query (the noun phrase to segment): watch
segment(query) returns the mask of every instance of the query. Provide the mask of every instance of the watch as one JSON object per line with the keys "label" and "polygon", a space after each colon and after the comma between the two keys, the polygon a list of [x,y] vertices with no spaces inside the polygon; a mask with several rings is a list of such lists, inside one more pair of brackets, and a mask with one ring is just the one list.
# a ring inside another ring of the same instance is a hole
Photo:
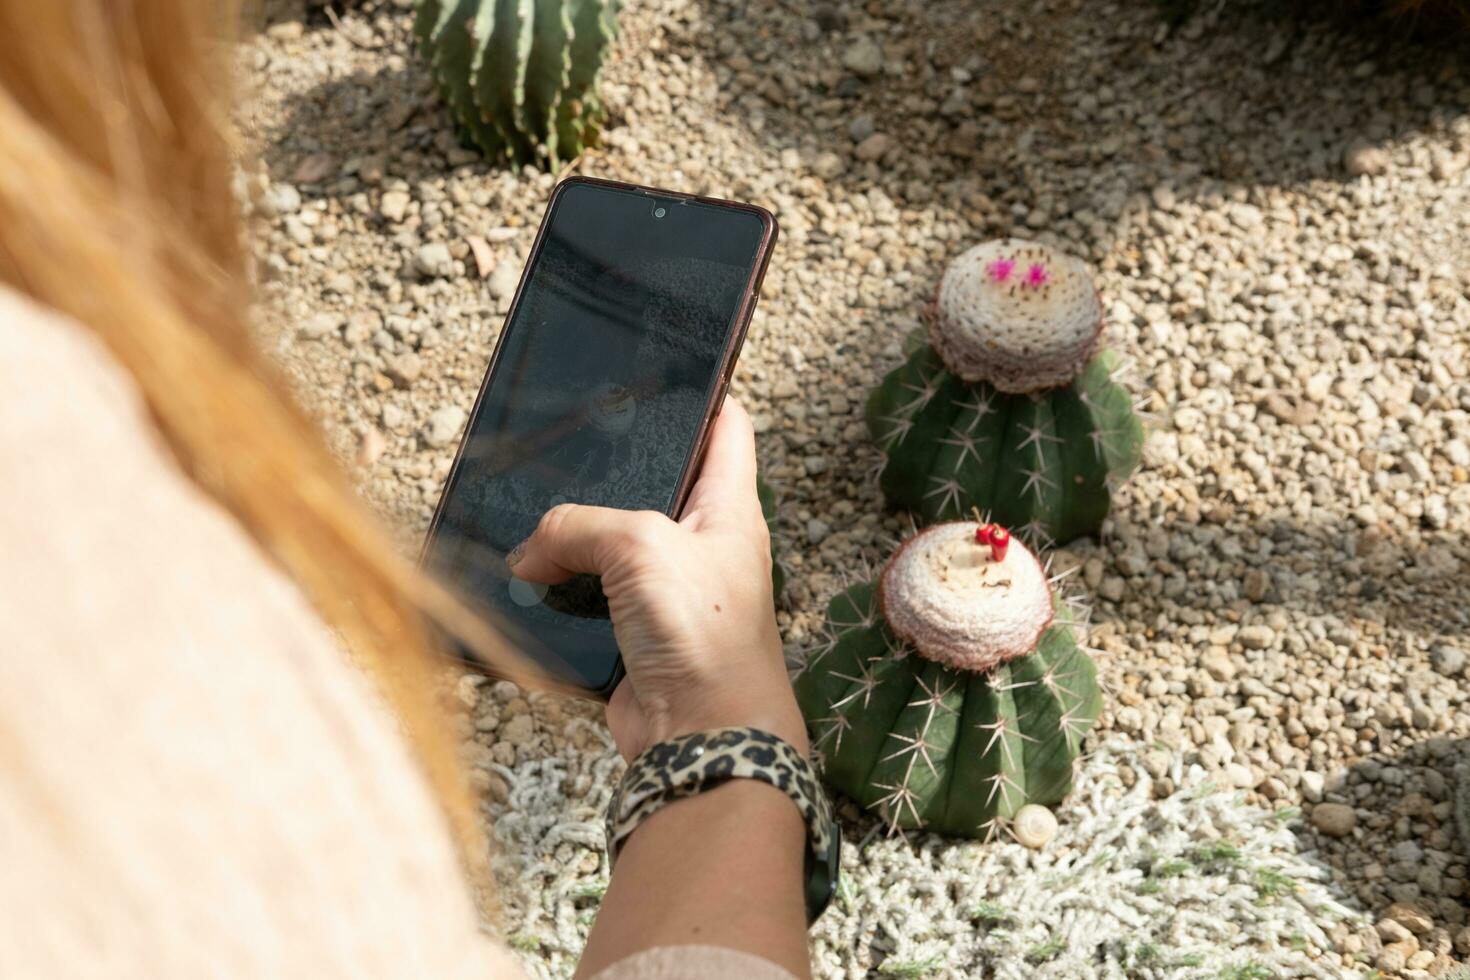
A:
{"label": "watch", "polygon": [[839,880],[841,837],[828,796],[809,761],[786,741],[761,729],[737,727],[698,732],[652,745],[633,759],[612,797],[606,820],[610,860],[615,865],[621,846],[643,820],[670,802],[709,790],[732,779],[745,778],[767,783],[787,794],[798,807],[806,825],[805,896],[808,925],[814,923],[831,901]]}

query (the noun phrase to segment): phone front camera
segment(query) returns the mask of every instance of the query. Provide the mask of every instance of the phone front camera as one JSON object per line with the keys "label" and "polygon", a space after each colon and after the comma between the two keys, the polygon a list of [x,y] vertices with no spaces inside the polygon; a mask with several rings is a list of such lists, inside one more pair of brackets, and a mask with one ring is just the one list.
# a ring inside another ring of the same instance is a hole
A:
{"label": "phone front camera", "polygon": [[664,218],[667,212],[665,208],[661,206],[654,208],[653,215],[656,219]]}

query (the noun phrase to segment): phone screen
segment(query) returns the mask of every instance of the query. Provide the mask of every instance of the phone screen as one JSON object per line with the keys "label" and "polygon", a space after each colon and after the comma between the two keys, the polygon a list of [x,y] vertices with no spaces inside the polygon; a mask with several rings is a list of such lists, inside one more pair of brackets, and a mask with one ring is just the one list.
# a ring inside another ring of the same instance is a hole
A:
{"label": "phone screen", "polygon": [[560,681],[604,692],[617,677],[620,662],[599,580],[587,575],[550,588],[515,579],[503,556],[532,532],[545,512],[562,501],[673,514],[681,478],[690,465],[707,408],[722,382],[720,368],[740,323],[741,309],[766,237],[766,225],[756,211],[573,181],[555,196],[518,301],[502,335],[492,367],[429,536],[427,563],[465,598],[490,608],[519,631],[511,637]]}

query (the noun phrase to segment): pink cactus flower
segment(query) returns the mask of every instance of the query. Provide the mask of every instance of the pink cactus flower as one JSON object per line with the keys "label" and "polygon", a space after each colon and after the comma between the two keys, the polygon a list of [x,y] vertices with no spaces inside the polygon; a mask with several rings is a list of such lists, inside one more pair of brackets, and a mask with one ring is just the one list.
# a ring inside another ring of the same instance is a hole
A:
{"label": "pink cactus flower", "polygon": [[988,266],[987,270],[992,280],[998,283],[1003,283],[1008,281],[1016,265],[1016,260],[1007,258],[993,260]]}
{"label": "pink cactus flower", "polygon": [[1032,288],[1038,288],[1046,283],[1049,279],[1049,273],[1044,265],[1038,263],[1030,265],[1027,271],[1025,281],[1026,285]]}

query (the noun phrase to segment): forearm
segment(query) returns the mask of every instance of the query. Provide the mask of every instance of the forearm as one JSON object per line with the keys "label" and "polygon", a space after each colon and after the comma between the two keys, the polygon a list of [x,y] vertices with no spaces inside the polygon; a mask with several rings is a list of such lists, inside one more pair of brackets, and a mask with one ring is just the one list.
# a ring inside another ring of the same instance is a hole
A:
{"label": "forearm", "polygon": [[803,888],[806,830],[798,810],[782,791],[750,779],[735,779],[713,790],[668,805],[646,819],[626,841],[576,975],[587,977],[631,954],[655,946],[702,944],[726,947],[765,957],[802,978],[809,975]]}

